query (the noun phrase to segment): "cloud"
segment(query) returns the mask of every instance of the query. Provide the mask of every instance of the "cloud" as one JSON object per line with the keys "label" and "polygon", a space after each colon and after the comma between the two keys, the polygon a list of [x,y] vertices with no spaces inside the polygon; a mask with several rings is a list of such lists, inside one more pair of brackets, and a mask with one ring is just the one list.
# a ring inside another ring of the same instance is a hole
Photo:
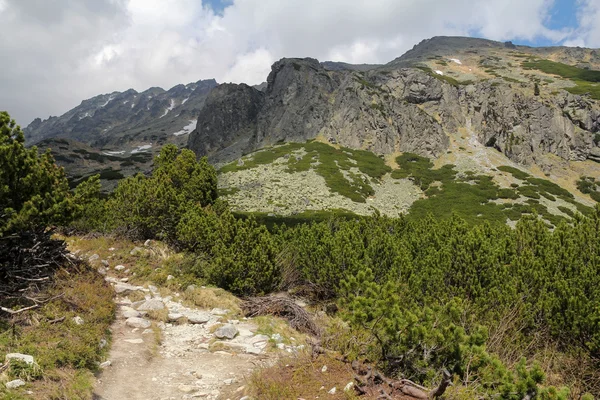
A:
{"label": "cloud", "polygon": [[600,47],[600,26],[597,21],[600,21],[600,0],[578,0],[578,11],[577,15],[579,24],[579,27],[569,40],[564,45],[571,45],[596,48]]}
{"label": "cloud", "polygon": [[[421,40],[436,35],[473,35],[499,40],[534,40],[541,38],[555,42],[566,39],[592,45],[600,41],[600,30],[589,15],[579,16],[583,29],[576,33],[549,29],[545,26],[553,0],[237,0],[233,1],[169,0],[0,0],[0,23],[7,34],[0,36],[0,55],[5,62],[0,77],[0,109],[7,109],[24,125],[37,116],[58,115],[77,105],[82,100],[98,94],[131,88],[142,90],[152,86],[168,87],[201,79],[214,78],[221,82],[228,81],[256,84],[265,80],[273,61],[283,57],[307,57],[356,63],[384,63],[396,58]],[[598,16],[598,0],[580,1],[580,7]]]}

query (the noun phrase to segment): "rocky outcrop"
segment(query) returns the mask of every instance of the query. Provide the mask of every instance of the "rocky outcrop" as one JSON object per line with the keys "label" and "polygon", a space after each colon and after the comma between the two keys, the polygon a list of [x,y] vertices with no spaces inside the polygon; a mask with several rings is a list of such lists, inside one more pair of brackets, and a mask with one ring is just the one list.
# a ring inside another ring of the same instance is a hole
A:
{"label": "rocky outcrop", "polygon": [[274,64],[267,80],[268,85],[264,93],[244,85],[222,85],[212,92],[199,116],[196,130],[190,135],[188,146],[200,156],[207,155],[215,162],[223,162],[233,160],[243,153],[281,142],[304,142],[320,135],[345,146],[367,149],[380,154],[398,151],[408,151],[430,156],[437,156],[447,148],[448,140],[440,123],[423,108],[425,104],[442,100],[445,90],[440,82],[419,70],[405,70],[386,75],[376,71],[362,72],[348,70],[328,71],[315,59],[284,59]]}
{"label": "rocky outcrop", "polygon": [[600,129],[600,109],[595,101],[563,91],[551,95],[537,96],[527,86],[496,79],[460,85],[425,68],[389,68],[358,71],[347,69],[327,70],[315,59],[282,59],[274,64],[267,80],[267,88],[262,92],[245,85],[222,85],[212,92],[199,116],[196,130],[190,135],[188,146],[199,155],[207,155],[215,162],[229,162],[248,152],[281,142],[303,142],[319,136],[348,147],[370,150],[376,153],[411,152],[434,158],[446,151],[449,145],[448,135],[469,124],[479,141],[502,152],[514,161],[526,165],[541,161],[543,154],[552,153],[566,160],[598,159],[594,136]]}
{"label": "rocky outcrop", "polygon": [[250,146],[249,141],[256,136],[258,114],[264,103],[264,93],[261,91],[244,84],[223,84],[212,90],[205,102],[204,111],[200,113],[196,125],[196,129],[190,136],[188,140],[188,147],[194,150],[197,154],[204,155],[218,154],[218,158],[232,159],[240,157]]}
{"label": "rocky outcrop", "polygon": [[477,132],[480,142],[488,146],[492,146],[505,154],[514,161],[526,165],[534,163],[544,154],[553,153],[566,160],[581,161],[587,159],[593,147],[593,135],[599,128],[599,110],[589,101],[565,92],[554,98],[552,103],[535,96],[528,96],[510,86],[485,82],[466,88],[462,93],[461,100],[467,109],[467,114],[471,119],[473,131]]}

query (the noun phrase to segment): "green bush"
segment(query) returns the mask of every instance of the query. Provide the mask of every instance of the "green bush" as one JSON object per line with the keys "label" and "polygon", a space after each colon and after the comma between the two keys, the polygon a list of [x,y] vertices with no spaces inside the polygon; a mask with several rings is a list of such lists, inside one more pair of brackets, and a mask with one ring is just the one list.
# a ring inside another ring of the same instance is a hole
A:
{"label": "green bush", "polygon": [[20,128],[5,111],[0,113],[0,237],[19,231],[43,228],[53,224],[66,223],[72,214],[72,203],[67,179],[62,168],[57,166],[49,150],[40,156],[36,147],[27,149],[24,144],[24,137]]}
{"label": "green bush", "polygon": [[166,145],[155,159],[155,168],[149,178],[141,174],[125,179],[120,182],[106,206],[110,213],[111,225],[113,229],[134,238],[161,238],[171,241],[175,241],[177,236],[176,228],[183,214],[189,209],[197,206],[204,207],[213,203],[217,197],[217,184],[216,171],[208,163],[205,157],[197,161],[194,153],[189,150],[179,151],[175,145]]}
{"label": "green bush", "polygon": [[527,368],[524,358],[517,364],[514,371],[509,370],[499,359],[486,351],[485,345],[488,335],[484,327],[476,325],[468,331],[463,327],[461,321],[464,310],[460,300],[455,299],[443,305],[430,307],[411,307],[410,294],[403,288],[391,282],[381,285],[376,283],[372,270],[363,267],[356,275],[347,277],[342,283],[340,302],[343,315],[355,329],[367,331],[370,341],[354,344],[364,348],[357,353],[365,354],[369,360],[375,360],[391,376],[402,375],[432,387],[441,370],[446,370],[467,386],[478,381],[481,393],[507,399],[521,399],[527,395],[534,396],[539,392],[538,385],[543,382],[545,376],[538,365]]}

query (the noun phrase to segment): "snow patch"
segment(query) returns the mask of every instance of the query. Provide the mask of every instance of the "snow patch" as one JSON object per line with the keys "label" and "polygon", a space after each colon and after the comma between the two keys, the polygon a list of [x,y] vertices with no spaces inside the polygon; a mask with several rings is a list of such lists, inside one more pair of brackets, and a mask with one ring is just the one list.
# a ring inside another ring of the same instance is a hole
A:
{"label": "snow patch", "polygon": [[126,152],[124,151],[106,151],[102,153],[105,155],[113,156],[116,155],[122,155]]}
{"label": "snow patch", "polygon": [[444,73],[443,72],[439,70],[435,70],[434,72],[439,75],[442,75],[443,77]]}
{"label": "snow patch", "polygon": [[115,96],[111,95],[105,103],[100,106],[101,107],[105,107],[110,102],[114,99]]}
{"label": "snow patch", "polygon": [[124,100],[122,104],[124,104],[124,105],[129,103],[129,100],[125,100],[125,102]]}
{"label": "snow patch", "polygon": [[188,97],[184,99],[181,104],[182,105],[186,103],[188,101],[189,97]]}
{"label": "snow patch", "polygon": [[78,119],[80,120],[87,117],[91,117],[91,113],[89,111],[85,113],[84,114],[79,116]]}
{"label": "snow patch", "polygon": [[149,145],[142,145],[135,148],[131,151],[131,154],[135,154],[138,153],[143,152],[146,150],[148,150],[153,147],[152,146],[151,144]]}
{"label": "snow patch", "polygon": [[189,124],[184,127],[183,128],[183,129],[177,132],[173,133],[173,135],[178,136],[191,133],[194,129],[195,129],[197,120],[189,120]]}
{"label": "snow patch", "polygon": [[135,107],[135,103],[132,103],[131,106],[131,108],[134,108]]}
{"label": "snow patch", "polygon": [[175,106],[175,101],[174,99],[170,99],[170,104],[168,108],[166,109],[165,110],[164,114],[159,117],[161,118],[167,115],[169,111],[173,110]]}
{"label": "snow patch", "polygon": [[450,58],[450,60],[460,65],[462,65],[462,62],[458,59],[454,58]]}

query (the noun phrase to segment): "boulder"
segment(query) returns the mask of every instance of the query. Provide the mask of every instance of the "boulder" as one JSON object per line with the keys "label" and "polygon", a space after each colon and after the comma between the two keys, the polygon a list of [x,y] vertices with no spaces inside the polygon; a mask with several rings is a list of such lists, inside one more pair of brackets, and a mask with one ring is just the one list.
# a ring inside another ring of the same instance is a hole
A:
{"label": "boulder", "polygon": [[230,324],[225,324],[227,325],[222,326],[216,330],[214,334],[217,338],[222,339],[233,339],[238,334],[238,330],[234,325]]}
{"label": "boulder", "polygon": [[210,321],[211,316],[209,313],[205,312],[189,312],[191,313],[186,313],[185,316],[188,320],[189,323],[194,324],[203,324],[209,321]]}
{"label": "boulder", "polygon": [[162,310],[166,307],[162,300],[158,299],[149,299],[151,300],[146,300],[144,303],[137,307],[138,312],[139,311],[155,311]]}
{"label": "boulder", "polygon": [[5,362],[10,362],[11,360],[15,360],[24,362],[29,365],[33,365],[35,362],[34,357],[30,355],[19,353],[8,353],[5,357]]}
{"label": "boulder", "polygon": [[151,326],[151,322],[143,318],[137,317],[131,317],[126,320],[126,325],[130,327],[135,328],[145,329],[150,327]]}
{"label": "boulder", "polygon": [[25,385],[26,384],[23,380],[19,379],[15,380],[13,380],[6,383],[5,385],[7,389],[15,389]]}

